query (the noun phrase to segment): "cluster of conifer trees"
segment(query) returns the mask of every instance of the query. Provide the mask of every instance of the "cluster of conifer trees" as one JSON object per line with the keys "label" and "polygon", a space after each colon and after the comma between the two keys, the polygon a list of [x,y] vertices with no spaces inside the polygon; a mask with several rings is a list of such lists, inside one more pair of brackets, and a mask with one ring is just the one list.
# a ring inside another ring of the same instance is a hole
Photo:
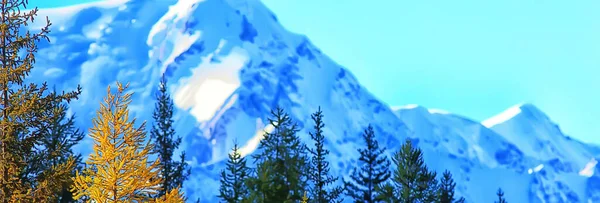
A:
{"label": "cluster of conifer trees", "polygon": [[[386,149],[380,146],[375,137],[374,129],[370,126],[365,129],[362,135],[365,147],[357,149],[360,155],[358,162],[348,180],[341,180],[329,173],[328,151],[325,147],[323,113],[320,109],[311,116],[314,125],[309,134],[315,145],[307,147],[295,133],[299,132],[298,126],[283,109],[279,108],[273,111],[269,123],[275,128],[270,132],[266,132],[257,149],[256,153],[251,157],[254,162],[255,167],[250,167],[246,157],[242,157],[236,143],[228,159],[226,168],[221,174],[219,197],[223,202],[232,203],[258,202],[263,203],[274,202],[291,203],[296,202],[329,203],[342,202],[345,198],[349,198],[351,202],[368,203],[464,203],[464,198],[455,196],[455,183],[450,172],[446,170],[439,178],[435,171],[429,169],[425,164],[422,151],[407,139],[391,157],[391,163],[384,153]],[[500,188],[497,194],[499,203],[506,203],[503,192]]]}
{"label": "cluster of conifer trees", "polygon": [[[180,154],[178,159],[173,158],[182,138],[176,136],[173,126],[173,102],[168,93],[165,79],[160,80],[149,138],[146,133],[144,121],[138,125],[135,118],[130,118],[128,108],[132,94],[126,92],[128,86],[117,82],[116,91],[108,86],[107,95],[93,119],[89,134],[93,141],[93,151],[85,161],[73,149],[86,135],[75,126],[74,117],[68,113],[67,105],[81,94],[81,87],[68,93],[49,90],[47,84],[24,83],[25,79],[32,70],[39,40],[48,40],[50,21],[37,33],[24,33],[20,30],[35,19],[37,8],[24,13],[19,10],[27,6],[25,0],[5,0],[0,5],[0,62],[2,66],[0,73],[0,203],[19,202],[151,202],[175,203],[187,201],[181,189],[183,182],[190,176],[190,170],[185,161],[185,153]],[[242,157],[236,144],[221,175],[220,199],[224,202],[274,203],[281,202],[316,202],[320,203],[341,202],[343,197],[352,198],[354,202],[463,202],[465,199],[454,197],[455,184],[450,173],[445,171],[439,181],[435,172],[428,169],[423,160],[421,151],[408,140],[392,158],[396,170],[389,171],[390,161],[383,155],[384,149],[378,145],[373,128],[369,127],[363,133],[365,148],[359,149],[360,157],[351,179],[342,181],[330,174],[327,158],[329,152],[325,147],[323,115],[321,109],[313,114],[314,128],[310,133],[315,146],[307,146],[298,138],[299,127],[281,108],[277,108],[269,121],[274,128],[273,132],[265,133],[256,153],[252,155],[253,167],[249,167],[246,157]],[[505,203],[500,189],[498,195],[500,203]]]}
{"label": "cluster of conifer trees", "polygon": [[[166,81],[161,81],[156,105],[153,116],[154,122],[150,132],[151,137],[147,138],[143,123],[137,127],[135,119],[129,117],[130,93],[125,93],[127,86],[117,83],[117,91],[112,91],[108,87],[108,93],[92,122],[93,126],[88,132],[93,141],[93,151],[85,161],[73,149],[86,135],[75,126],[74,117],[67,112],[68,103],[77,98],[82,91],[80,87],[70,92],[59,92],[49,89],[47,84],[26,83],[25,79],[32,70],[39,40],[48,40],[50,22],[46,18],[46,25],[37,33],[23,32],[36,16],[37,8],[25,12],[27,0],[3,0],[0,5],[0,64],[0,112],[0,202],[166,202],[172,203],[184,202],[185,198],[180,188],[189,175],[189,168],[185,161],[185,154],[181,154],[179,161],[172,158],[181,141],[175,134],[172,121],[173,104],[166,90]],[[151,155],[155,155],[156,159],[151,160]]]}

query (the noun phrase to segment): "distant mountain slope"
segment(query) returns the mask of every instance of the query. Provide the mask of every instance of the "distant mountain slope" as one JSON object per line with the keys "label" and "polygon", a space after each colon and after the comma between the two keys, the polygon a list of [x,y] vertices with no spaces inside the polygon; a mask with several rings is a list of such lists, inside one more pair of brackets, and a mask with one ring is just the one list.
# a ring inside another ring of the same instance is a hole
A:
{"label": "distant mountain slope", "polygon": [[[468,202],[492,202],[498,187],[505,189],[510,202],[577,202],[600,201],[600,179],[592,158],[599,158],[599,148],[569,139],[540,111],[531,105],[518,106],[522,110],[492,126],[487,121],[482,124],[457,115],[416,106],[409,106],[393,110],[363,88],[352,74],[322,53],[304,36],[288,32],[279,24],[275,15],[257,0],[175,0],[153,1],[132,0],[128,1],[111,1],[42,11],[39,15],[48,15],[53,22],[52,43],[41,44],[36,68],[30,79],[36,81],[48,80],[59,89],[71,88],[80,83],[85,91],[80,100],[71,106],[78,117],[78,124],[83,128],[87,128],[107,86],[117,81],[130,82],[135,95],[132,107],[137,118],[150,121],[154,102],[153,97],[160,75],[166,73],[177,108],[177,132],[184,137],[183,146],[187,151],[194,169],[194,177],[184,186],[192,201],[198,197],[207,202],[216,202],[217,175],[234,138],[244,145],[243,153],[252,153],[263,130],[269,130],[265,123],[271,109],[278,105],[284,107],[301,126],[310,126],[309,115],[321,105],[325,115],[327,146],[332,152],[331,160],[333,172],[346,176],[358,157],[356,149],[362,145],[360,134],[368,124],[373,124],[379,140],[393,152],[407,136],[416,141],[425,152],[427,164],[438,170],[450,169],[459,183],[459,193],[467,197]],[[80,145],[80,152],[89,153],[90,144],[88,140]],[[308,141],[307,132],[301,132],[302,137]]]}

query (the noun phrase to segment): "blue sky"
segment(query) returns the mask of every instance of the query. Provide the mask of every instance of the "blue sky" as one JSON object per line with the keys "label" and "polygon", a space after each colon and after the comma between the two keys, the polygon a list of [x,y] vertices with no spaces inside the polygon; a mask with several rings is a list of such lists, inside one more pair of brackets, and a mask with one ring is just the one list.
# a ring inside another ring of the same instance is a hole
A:
{"label": "blue sky", "polygon": [[[265,4],[275,12],[283,25],[291,31],[307,35],[315,45],[332,58],[352,71],[359,81],[378,97],[390,105],[419,104],[427,107],[443,109],[478,120],[482,120],[498,113],[515,104],[522,102],[531,102],[549,115],[569,135],[587,142],[600,143],[600,118],[600,28],[600,1],[565,1],[531,0],[480,1],[476,0],[451,1],[441,0],[415,1],[380,0],[370,4],[366,1],[350,0],[339,1],[327,0],[262,0]],[[30,0],[31,4],[43,7],[57,6],[58,1]],[[82,0],[62,0],[60,5],[82,2]]]}

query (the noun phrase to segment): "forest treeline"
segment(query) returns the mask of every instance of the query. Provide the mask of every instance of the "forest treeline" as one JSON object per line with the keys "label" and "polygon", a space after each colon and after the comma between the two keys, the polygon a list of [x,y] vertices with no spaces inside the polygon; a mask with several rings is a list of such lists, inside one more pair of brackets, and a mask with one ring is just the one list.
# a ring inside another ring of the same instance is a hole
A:
{"label": "forest treeline", "polygon": [[[37,84],[24,82],[34,66],[38,42],[48,39],[50,22],[46,17],[46,24],[38,33],[19,32],[33,22],[38,10],[20,11],[28,5],[25,0],[13,0],[1,2],[0,51],[0,111],[0,203],[29,202],[91,202],[104,203],[151,202],[176,203],[188,201],[182,189],[191,172],[186,160],[185,153],[175,154],[181,142],[174,129],[173,102],[167,90],[165,77],[159,82],[152,122],[147,132],[146,123],[130,117],[129,105],[133,94],[127,92],[127,84],[118,83],[113,87],[107,87],[107,94],[91,121],[92,127],[85,132],[77,128],[74,115],[67,113],[69,103],[78,98],[82,91],[80,85],[67,93],[49,89],[47,83]],[[319,203],[342,202],[346,197],[353,202],[385,202],[396,203],[437,202],[441,203],[464,202],[464,198],[455,196],[455,183],[450,172],[446,171],[440,176],[424,164],[422,152],[408,140],[398,148],[391,158],[384,156],[385,149],[378,144],[373,127],[367,127],[363,134],[364,147],[357,150],[361,155],[348,181],[333,175],[329,170],[329,153],[325,144],[323,113],[320,109],[311,116],[314,126],[309,132],[314,145],[308,146],[298,137],[299,127],[282,108],[275,108],[269,120],[274,130],[264,134],[256,153],[249,157],[242,156],[236,143],[221,174],[218,198],[223,202],[265,203],[292,202],[312,202]],[[93,140],[92,151],[86,160],[72,149],[87,135]],[[499,203],[504,203],[503,193],[500,189],[497,194]]]}

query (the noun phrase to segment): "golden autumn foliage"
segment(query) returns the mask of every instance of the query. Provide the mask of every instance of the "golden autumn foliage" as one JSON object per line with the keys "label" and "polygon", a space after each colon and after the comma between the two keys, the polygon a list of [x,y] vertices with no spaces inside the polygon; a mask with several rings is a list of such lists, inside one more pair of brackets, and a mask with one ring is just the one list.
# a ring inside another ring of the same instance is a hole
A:
{"label": "golden autumn foliage", "polygon": [[164,199],[155,200],[150,197],[158,191],[160,182],[159,173],[159,160],[149,161],[148,157],[153,146],[146,138],[146,134],[144,130],[145,122],[135,128],[135,119],[130,119],[128,107],[131,101],[132,93],[124,93],[128,86],[117,83],[117,91],[113,95],[110,88],[93,121],[93,126],[90,130],[89,135],[94,141],[93,152],[89,155],[86,168],[75,177],[73,190],[75,199],[85,198],[96,202],[109,203],[117,202],[121,203],[136,202],[181,202],[182,196],[178,190],[170,191]]}
{"label": "golden autumn foliage", "polygon": [[165,195],[155,200],[155,203],[184,203],[185,201],[182,193],[180,193],[179,188],[175,188],[166,193]]}
{"label": "golden autumn foliage", "polygon": [[[20,10],[28,5],[26,0],[2,0],[0,4],[0,138],[0,201],[4,203],[13,202],[49,202],[56,201],[56,195],[62,185],[67,184],[70,179],[69,175],[76,163],[73,159],[68,159],[64,162],[44,168],[38,162],[44,158],[42,151],[35,147],[47,133],[48,123],[52,122],[54,109],[51,105],[76,98],[79,92],[73,92],[61,94],[49,93],[46,83],[40,85],[24,83],[25,79],[32,70],[37,50],[37,42],[41,40],[48,40],[50,22],[48,20],[38,33],[23,32],[29,23],[33,22],[38,9],[23,12]],[[46,150],[44,153],[53,153],[56,151]]]}
{"label": "golden autumn foliage", "polygon": [[301,203],[307,203],[308,202],[308,198],[306,192],[304,192],[304,194],[302,198]]}

